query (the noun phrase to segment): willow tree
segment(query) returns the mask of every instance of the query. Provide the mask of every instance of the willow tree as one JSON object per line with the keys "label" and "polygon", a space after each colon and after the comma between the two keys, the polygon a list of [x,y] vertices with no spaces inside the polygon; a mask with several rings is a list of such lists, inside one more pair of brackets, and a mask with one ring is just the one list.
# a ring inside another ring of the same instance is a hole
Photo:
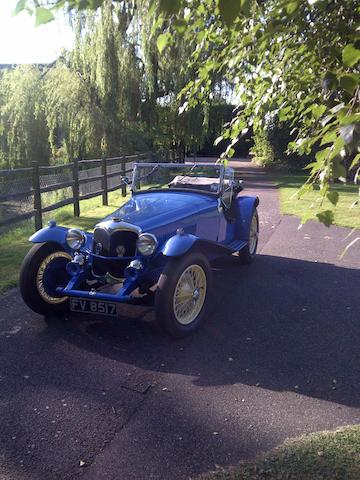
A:
{"label": "willow tree", "polygon": [[93,102],[90,85],[85,82],[79,75],[64,62],[59,62],[56,66],[50,70],[46,78],[44,87],[46,120],[49,131],[49,141],[53,162],[59,161],[70,161],[74,158],[99,154],[100,150],[102,127],[102,112],[98,105]]}
{"label": "willow tree", "polygon": [[109,0],[95,13],[80,14],[75,22],[76,38],[75,47],[71,54],[70,66],[87,85],[92,103],[100,109],[101,113],[102,130],[100,141],[104,153],[113,154],[127,151],[132,147],[127,134],[137,120],[139,112],[141,99],[140,85],[141,73],[131,37],[127,32],[132,18],[131,10],[125,2],[114,4]]}
{"label": "willow tree", "polygon": [[47,138],[48,134],[46,124],[44,106],[44,94],[42,84],[43,73],[37,67],[29,66],[22,66],[4,72],[0,78],[0,138],[1,162],[4,168],[13,168],[30,165],[32,160],[47,164],[49,154]]}
{"label": "willow tree", "polygon": [[[75,46],[65,62],[59,60],[46,81],[46,107],[47,121],[50,131],[49,140],[53,157],[62,156],[110,154],[126,153],[133,150],[151,147],[173,148],[198,147],[204,142],[208,130],[210,105],[220,90],[219,85],[224,82],[218,78],[213,85],[213,97],[210,102],[199,102],[196,107],[180,115],[183,100],[179,94],[198,71],[188,62],[196,53],[197,45],[185,35],[186,11],[180,12],[177,18],[173,17],[181,3],[177,1],[172,3],[149,0],[116,1],[105,0],[93,2],[66,2],[67,8],[75,11],[71,16],[76,35]],[[22,0],[18,3],[18,9],[25,8],[35,13],[36,23],[43,23],[52,19],[54,8],[64,6],[64,2],[53,2],[50,7],[46,1],[33,3]],[[163,8],[170,5],[171,16],[163,19]],[[90,6],[93,10],[83,10]]]}
{"label": "willow tree", "polygon": [[195,148],[203,143],[208,130],[208,120],[209,104],[203,103],[181,115],[182,100],[179,94],[196,72],[189,64],[189,60],[195,52],[195,45],[182,35],[175,34],[184,32],[184,18],[170,19],[163,19],[161,5],[151,0],[144,0],[137,3],[137,13],[139,25],[139,53],[141,57],[144,71],[143,82],[144,99],[142,111],[145,120],[157,147],[168,148],[176,148],[184,151],[185,145],[189,148]]}

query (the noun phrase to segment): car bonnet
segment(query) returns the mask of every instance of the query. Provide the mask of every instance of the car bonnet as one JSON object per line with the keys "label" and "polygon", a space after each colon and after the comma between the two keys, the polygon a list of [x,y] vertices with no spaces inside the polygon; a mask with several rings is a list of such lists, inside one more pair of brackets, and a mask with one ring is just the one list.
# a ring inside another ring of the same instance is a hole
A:
{"label": "car bonnet", "polygon": [[217,197],[211,195],[193,192],[150,192],[135,195],[125,204],[108,217],[118,216],[123,220],[138,226],[142,229],[143,232],[156,230],[158,228],[167,224],[172,224],[180,220],[188,217],[199,216],[217,207]]}

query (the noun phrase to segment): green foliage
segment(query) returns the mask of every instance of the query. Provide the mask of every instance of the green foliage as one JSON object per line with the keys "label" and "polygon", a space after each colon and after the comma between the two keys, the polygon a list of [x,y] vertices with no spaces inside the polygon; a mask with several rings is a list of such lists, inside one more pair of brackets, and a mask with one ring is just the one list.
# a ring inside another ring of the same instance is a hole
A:
{"label": "green foliage", "polygon": [[37,7],[35,11],[36,18],[35,25],[38,26],[42,24],[48,23],[54,19],[54,15],[53,14],[50,10],[43,7]]}
{"label": "green foliage", "polygon": [[45,106],[50,148],[53,160],[57,158],[57,153],[61,148],[64,156],[62,160],[70,161],[74,158],[84,155],[99,154],[102,129],[102,110],[92,101],[88,86],[77,73],[65,64],[59,63],[50,71],[46,77],[44,88],[46,101]]}
{"label": "green foliage", "polygon": [[[344,181],[347,176],[346,167],[359,150],[360,138],[360,99],[359,78],[360,40],[357,19],[360,12],[360,6],[355,0],[307,2],[272,0],[265,2],[250,2],[249,8],[239,10],[237,2],[201,0],[190,6],[186,1],[187,8],[185,37],[196,45],[189,67],[197,74],[182,91],[187,109],[208,101],[220,74],[234,89],[237,105],[234,116],[222,136],[228,140],[228,152],[245,129],[251,127],[255,136],[255,151],[262,162],[267,156],[270,163],[278,161],[278,155],[270,151],[264,134],[273,118],[277,118],[282,123],[290,125],[288,152],[295,156],[317,155],[309,170],[309,182],[318,182],[320,186],[319,197],[325,199],[331,182],[338,179]],[[319,218],[328,224],[333,218],[325,211],[319,211]],[[359,160],[353,161],[353,168],[359,167]],[[211,8],[217,4],[219,9]],[[321,200],[318,204],[321,210]]]}
{"label": "green foliage", "polygon": [[[74,50],[65,52],[52,68],[40,75],[40,84],[44,94],[40,100],[46,121],[44,131],[47,136],[51,155],[51,162],[66,161],[76,156],[87,157],[105,154],[112,155],[153,148],[177,148],[184,151],[187,146],[202,145],[208,133],[209,121],[209,105],[200,105],[191,111],[178,115],[182,102],[179,93],[193,76],[193,72],[185,67],[194,52],[194,44],[181,35],[175,43],[172,36],[177,32],[184,33],[186,22],[184,15],[174,18],[183,3],[179,1],[174,2],[146,0],[135,2],[105,0],[101,1],[71,1],[66,3],[66,11],[73,10],[70,18],[76,37]],[[25,9],[34,14],[41,24],[50,19],[57,9],[64,7],[64,2],[37,2],[37,8],[33,8],[32,2],[24,0],[17,4],[17,11]],[[2,157],[8,165],[12,162],[2,151]],[[222,94],[217,92],[212,102],[218,102]]]}
{"label": "green foliage", "polygon": [[294,140],[295,135],[292,133],[293,129],[288,121],[279,121],[279,117],[275,117],[265,123],[264,127],[255,131],[254,136],[254,147],[250,150],[256,163],[262,166],[281,170],[294,171],[299,171],[308,164],[310,159],[308,155],[299,155],[295,152],[288,152],[288,144]]}
{"label": "green foliage", "polygon": [[[234,147],[250,127],[259,143],[269,122],[274,118],[291,126],[288,152],[295,155],[316,155],[310,165],[308,182],[317,182],[320,186],[319,197],[325,199],[331,182],[338,179],[344,181],[348,175],[347,168],[350,164],[353,170],[360,167],[359,149],[360,135],[360,99],[359,76],[360,44],[358,21],[360,6],[355,0],[323,0],[319,1],[275,0],[262,1],[250,0],[150,0],[138,0],[135,7],[143,13],[142,32],[147,36],[142,42],[144,60],[147,122],[157,123],[157,103],[161,95],[161,83],[174,82],[172,108],[177,104],[173,96],[180,91],[178,98],[182,104],[181,111],[185,113],[194,108],[200,111],[206,128],[207,106],[222,83],[229,85],[236,100],[236,110],[221,137],[228,143],[223,155],[232,156]],[[67,3],[67,9],[95,8],[109,0],[72,0]],[[37,3],[38,7],[48,8],[52,11],[65,5],[62,0],[56,0],[50,8],[45,1]],[[31,8],[30,0],[18,2],[18,10]],[[183,62],[185,66],[181,71],[174,69],[174,62]],[[319,211],[320,217],[328,222],[329,216]],[[177,46],[189,55],[178,55]],[[121,1],[116,3],[122,8],[129,3]],[[174,71],[180,82],[169,72]]]}
{"label": "green foliage", "polygon": [[13,168],[29,165],[33,159],[41,163],[46,163],[49,154],[48,150],[46,122],[44,107],[44,93],[41,72],[37,68],[30,66],[23,66],[13,70],[5,71],[0,78],[0,150],[2,154],[0,158],[3,168],[9,167]]}
{"label": "green foliage", "polygon": [[[96,15],[91,13],[79,14],[75,20],[76,38],[76,48],[71,52],[69,62],[70,69],[74,71],[86,90],[85,94],[88,116],[92,119],[88,129],[89,139],[93,138],[92,145],[84,146],[83,155],[107,153],[105,154],[115,155],[136,150],[137,146],[133,144],[133,131],[141,126],[140,112],[142,96],[142,78],[141,63],[137,55],[135,46],[138,39],[136,33],[137,26],[132,7],[125,5],[114,4],[110,1],[106,1]],[[131,24],[133,32],[127,34]]]}
{"label": "green foliage", "polygon": [[160,53],[161,54],[166,46],[169,42],[171,39],[171,35],[168,31],[167,33],[161,34],[157,37],[157,46]]}
{"label": "green foliage", "polygon": [[261,166],[269,167],[273,167],[275,162],[274,152],[268,137],[267,131],[263,129],[257,131],[254,136],[254,145],[251,150],[251,154],[253,155],[255,163]]}
{"label": "green foliage", "polygon": [[[133,133],[135,129],[140,130],[142,122],[139,116],[142,97],[140,64],[135,47],[136,38],[125,34],[132,18],[130,9],[107,0],[96,15],[92,13],[73,15],[72,20],[76,35],[76,45],[72,52],[64,52],[55,64],[43,69],[32,67],[27,69],[20,67],[6,72],[0,80],[0,141],[1,159],[5,167],[26,165],[33,159],[43,163],[71,160],[75,157],[128,154],[139,149]],[[141,144],[147,151],[150,146]],[[42,9],[35,12],[45,14]],[[38,21],[44,22],[44,15]]]}
{"label": "green foliage", "polygon": [[326,210],[316,214],[316,216],[319,220],[322,223],[326,226],[328,227],[332,224],[334,223],[334,212],[331,210]]}
{"label": "green foliage", "polygon": [[355,66],[360,60],[360,49],[356,48],[353,44],[349,44],[343,49],[342,56],[343,62],[346,66],[351,67]]}
{"label": "green foliage", "polygon": [[226,24],[231,25],[236,17],[239,16],[241,9],[241,0],[219,0],[218,5],[220,14],[222,18]]}

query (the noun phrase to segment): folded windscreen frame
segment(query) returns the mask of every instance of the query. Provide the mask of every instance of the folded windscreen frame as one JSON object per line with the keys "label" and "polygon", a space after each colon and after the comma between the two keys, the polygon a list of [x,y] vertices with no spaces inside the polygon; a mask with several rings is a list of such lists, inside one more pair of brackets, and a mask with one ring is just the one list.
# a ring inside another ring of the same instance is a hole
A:
{"label": "folded windscreen frame", "polygon": [[208,163],[190,164],[149,163],[148,163],[135,165],[132,184],[132,190],[134,194],[150,190],[169,190],[173,189],[182,190],[190,190],[213,194],[223,197],[224,203],[231,201],[234,179],[234,173],[232,168],[225,168],[223,164]]}

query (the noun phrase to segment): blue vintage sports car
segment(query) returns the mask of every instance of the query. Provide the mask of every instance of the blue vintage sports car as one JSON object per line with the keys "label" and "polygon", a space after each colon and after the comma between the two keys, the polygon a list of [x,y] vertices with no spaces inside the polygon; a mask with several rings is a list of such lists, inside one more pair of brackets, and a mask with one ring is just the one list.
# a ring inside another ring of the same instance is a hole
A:
{"label": "blue vintage sports car", "polygon": [[54,221],[49,222],[49,226],[35,233],[30,239],[34,245],[24,259],[20,277],[21,294],[26,304],[37,313],[48,315],[62,314],[68,311],[107,315],[117,315],[122,303],[133,304],[145,303],[154,305],[157,321],[170,335],[178,337],[189,334],[200,325],[207,315],[212,281],[211,261],[220,256],[234,254],[245,264],[253,261],[257,247],[259,226],[257,208],[259,201],[257,197],[239,195],[243,185],[234,179],[234,170],[221,164],[200,163],[196,164],[162,164],[149,163],[135,165],[132,181],[132,197],[110,216],[95,226],[94,233],[57,226]]}

